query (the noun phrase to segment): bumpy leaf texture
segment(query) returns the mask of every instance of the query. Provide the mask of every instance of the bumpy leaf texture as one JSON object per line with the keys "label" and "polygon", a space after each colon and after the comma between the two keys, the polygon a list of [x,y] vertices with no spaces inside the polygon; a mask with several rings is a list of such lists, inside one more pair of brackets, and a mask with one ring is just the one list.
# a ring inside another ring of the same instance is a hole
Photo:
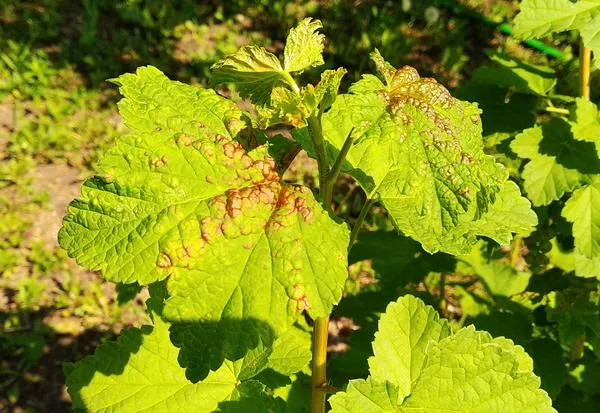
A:
{"label": "bumpy leaf texture", "polygon": [[284,51],[284,69],[290,72],[296,72],[304,70],[308,68],[321,65],[324,63],[322,55],[324,46],[323,43],[325,36],[317,31],[322,28],[322,23],[318,20],[314,20],[310,18],[306,18],[300,22],[297,26],[291,29],[286,41],[286,45]]}
{"label": "bumpy leaf texture", "polygon": [[[376,52],[373,56],[380,73],[386,80],[385,84],[374,76],[368,75],[350,88],[351,94],[340,95],[329,111],[323,116],[323,128],[330,158],[334,159],[347,137],[352,132],[356,142],[347,154],[344,170],[355,177],[371,198],[381,200],[399,231],[419,241],[428,252],[442,251],[454,254],[466,253],[475,242],[477,235],[487,236],[503,244],[511,240],[513,232],[528,234],[538,221],[527,200],[521,197],[517,187],[509,183],[507,171],[483,151],[480,111],[476,105],[453,98],[445,88],[432,79],[419,77],[415,69],[408,67],[394,69]],[[505,224],[496,226],[501,220]]]}
{"label": "bumpy leaf texture", "polygon": [[169,295],[164,311],[166,320],[180,323],[215,322],[225,319],[255,319],[267,324],[275,333],[285,330],[305,310],[313,317],[326,316],[340,299],[347,272],[347,248],[349,237],[347,226],[336,222],[324,211],[307,188],[281,183],[273,161],[262,147],[248,153],[232,138],[241,127],[240,112],[235,105],[209,90],[201,90],[169,80],[156,68],[146,67],[116,80],[125,97],[118,106],[132,135],[120,139],[99,163],[102,176],[90,179],[84,183],[81,198],[71,203],[59,236],[60,245],[82,265],[93,270],[100,270],[106,279],[117,282],[146,284],[168,278],[167,287]]}
{"label": "bumpy leaf texture", "polygon": [[330,399],[333,413],[383,413],[420,411],[427,412],[447,412],[451,411],[470,412],[555,412],[547,394],[539,388],[540,380],[532,372],[533,362],[520,346],[505,338],[492,338],[488,333],[477,331],[471,326],[451,335],[446,324],[440,320],[434,309],[426,306],[416,298],[407,296],[389,305],[379,324],[379,331],[373,344],[375,357],[370,361],[370,376],[365,380],[352,380],[345,392],[339,392]]}
{"label": "bumpy leaf texture", "polygon": [[[523,0],[520,5],[520,12],[515,19],[515,35],[520,38],[537,38],[554,33],[570,30],[579,30],[586,47],[591,48],[596,56],[600,55],[600,0],[579,0],[575,2],[568,0]],[[598,64],[598,58],[595,63]]]}

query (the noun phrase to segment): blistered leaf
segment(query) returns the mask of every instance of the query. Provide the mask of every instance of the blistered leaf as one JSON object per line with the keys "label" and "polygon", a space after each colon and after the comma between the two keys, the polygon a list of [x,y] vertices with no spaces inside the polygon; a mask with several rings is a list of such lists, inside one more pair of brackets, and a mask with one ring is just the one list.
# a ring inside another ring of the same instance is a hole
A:
{"label": "blistered leaf", "polygon": [[211,84],[216,85],[226,83],[230,83],[234,84],[242,97],[250,97],[257,105],[262,105],[268,102],[270,97],[271,91],[275,86],[287,84],[287,74],[282,67],[280,62],[277,57],[262,47],[254,46],[245,46],[240,49],[234,54],[226,57],[212,66]]}
{"label": "blistered leaf", "polygon": [[369,366],[372,379],[381,382],[388,381],[398,387],[399,398],[403,398],[411,394],[414,382],[418,379],[425,361],[427,347],[433,342],[438,342],[450,334],[450,329],[445,319],[441,320],[438,313],[431,307],[426,305],[420,300],[411,296],[406,296],[396,302],[389,304],[385,312],[380,318],[378,331],[373,342],[373,348],[374,356],[369,359]]}
{"label": "blistered leaf", "polygon": [[271,94],[271,107],[275,116],[270,120],[270,124],[283,123],[290,125],[296,128],[306,126],[306,120],[316,111],[319,101],[311,84],[307,87],[303,87],[298,94],[284,87],[278,87],[274,88]]}
{"label": "blistered leaf", "polygon": [[[92,178],[84,184],[81,197],[70,205],[59,237],[60,243],[82,266],[101,271],[108,280],[146,284],[166,278],[169,296],[164,312],[166,318],[179,324],[212,323],[227,324],[227,320],[261,323],[275,332],[283,331],[305,310],[313,317],[327,316],[340,298],[346,275],[348,235],[347,225],[336,223],[321,207],[308,188],[283,183],[264,147],[246,153],[241,145],[228,136],[227,126],[231,121],[221,107],[231,111],[230,103],[214,94],[165,80],[164,75],[155,72],[156,80],[120,102],[120,109],[129,116],[128,124],[133,130],[133,136],[120,139],[100,162],[101,177]],[[129,75],[119,79],[124,93],[128,93],[141,75]],[[193,334],[187,331],[185,338],[194,338]],[[155,93],[163,99],[151,100]],[[190,95],[186,102],[179,97]]]}
{"label": "blistered leaf", "polygon": [[297,129],[307,125],[307,119],[318,111],[322,113],[331,106],[337,97],[337,93],[342,78],[346,72],[345,68],[337,70],[328,70],[322,73],[321,80],[316,87],[310,84],[296,92],[284,87],[276,87],[272,90],[270,108],[271,113],[267,125],[273,125],[278,123],[282,123],[290,125]]}
{"label": "blistered leaf", "polygon": [[285,70],[292,72],[302,71],[311,67],[322,65],[324,63],[322,55],[324,46],[323,43],[325,36],[317,31],[322,28],[322,24],[320,20],[314,20],[310,18],[306,18],[300,22],[297,26],[290,30],[286,41],[286,45],[284,51],[284,62]]}
{"label": "blistered leaf", "polygon": [[[383,413],[421,411],[426,412],[458,411],[463,412],[555,412],[546,393],[539,388],[541,380],[532,373],[533,363],[522,347],[516,345],[510,340],[502,337],[494,339],[487,333],[478,331],[470,326],[461,329],[455,334],[437,338],[426,334],[421,337],[425,340],[416,342],[410,341],[411,345],[421,349],[423,356],[417,364],[410,363],[404,354],[399,359],[387,358],[377,361],[378,370],[386,364],[387,371],[374,371],[371,362],[371,375],[365,380],[351,380],[345,392],[339,392],[329,399],[333,413]],[[382,354],[394,354],[395,340],[404,337],[411,328],[411,320],[404,317],[394,317],[396,307],[389,306],[379,325],[379,345],[383,347],[375,351],[375,360]],[[410,384],[409,393],[404,395],[398,382],[398,376]],[[421,321],[427,312],[436,313],[433,309],[427,309],[423,306],[424,313],[420,311],[409,313]],[[381,325],[395,320],[399,327],[390,329]],[[401,297],[396,304],[405,303],[409,298]],[[386,340],[380,340],[385,334]]]}
{"label": "blistered leaf", "polygon": [[575,268],[577,275],[585,277],[596,277],[600,278],[600,177],[595,177],[588,185],[576,190],[566,203],[563,209],[562,214],[567,220],[573,223],[573,234],[575,241]]}
{"label": "blistered leaf", "polygon": [[[419,380],[415,386],[415,390],[402,406],[408,411],[412,408],[425,408],[431,411],[441,411],[446,408],[467,412],[505,412],[509,411],[546,412],[553,412],[550,399],[544,391],[539,388],[540,380],[532,372],[532,363],[524,362],[524,350],[506,339],[493,339],[486,333],[467,327],[432,347]],[[486,377],[498,377],[487,382]]]}
{"label": "blistered leaf", "polygon": [[[511,237],[511,233],[532,225],[531,214],[523,222],[519,216],[513,220],[520,223],[514,228],[508,224],[495,235],[494,229],[473,225],[486,214],[509,213],[500,210],[503,204],[509,206],[511,202],[500,203],[496,208],[492,208],[497,194],[506,184],[507,172],[489,156],[483,152],[479,111],[475,105],[454,99],[447,90],[433,79],[421,78],[413,68],[406,67],[396,70],[375,54],[376,65],[387,83],[380,90],[374,90],[377,84],[372,78],[364,78],[350,89],[358,92],[348,95],[340,95],[333,106],[323,117],[324,136],[329,144],[329,157],[333,160],[349,134],[353,134],[356,142],[347,155],[344,170],[356,178],[369,196],[381,200],[399,231],[419,241],[428,252],[442,251],[454,254],[464,253],[474,244],[476,235],[491,235],[502,243]],[[504,198],[525,207],[527,203],[515,196],[512,189]]]}
{"label": "blistered leaf", "polygon": [[241,110],[232,102],[218,96],[213,90],[196,88],[167,78],[162,72],[151,66],[139,67],[134,74],[125,74],[111,81],[119,86],[121,93],[129,99],[119,102],[119,111],[127,127],[140,133],[163,133],[167,130],[185,132],[198,136],[214,136],[218,134],[230,137],[235,136],[244,126],[241,116]]}

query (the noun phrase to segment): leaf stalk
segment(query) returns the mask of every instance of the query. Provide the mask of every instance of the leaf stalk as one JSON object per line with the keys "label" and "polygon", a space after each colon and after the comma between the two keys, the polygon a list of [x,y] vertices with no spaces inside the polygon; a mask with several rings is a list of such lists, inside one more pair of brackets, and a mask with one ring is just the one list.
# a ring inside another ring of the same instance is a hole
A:
{"label": "leaf stalk", "polygon": [[368,199],[363,205],[360,212],[358,217],[352,229],[350,237],[350,246],[352,246],[356,240],[361,227],[371,207],[375,203],[375,199]]}
{"label": "leaf stalk", "polygon": [[[315,150],[318,165],[319,179],[319,190],[323,196],[323,190],[329,167],[325,151],[324,141],[321,123],[319,119],[313,114],[307,120],[309,130],[312,141],[314,152]],[[325,203],[326,210],[330,210],[330,204]]]}
{"label": "leaf stalk", "polygon": [[354,138],[352,136],[352,131],[350,131],[332,167],[326,174],[321,192],[324,204],[329,207],[332,203],[333,189],[338,177],[342,166],[348,153],[354,142]]}

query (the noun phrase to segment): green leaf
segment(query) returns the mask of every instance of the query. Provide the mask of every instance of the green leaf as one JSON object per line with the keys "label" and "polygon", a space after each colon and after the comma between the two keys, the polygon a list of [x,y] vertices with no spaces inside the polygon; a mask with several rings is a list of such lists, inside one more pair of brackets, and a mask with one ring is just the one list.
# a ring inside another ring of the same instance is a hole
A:
{"label": "green leaf", "polygon": [[198,88],[168,79],[162,72],[151,66],[139,67],[134,74],[125,74],[111,81],[119,86],[120,92],[128,98],[119,102],[119,111],[127,127],[140,133],[162,136],[167,133],[179,132],[186,133],[199,137],[222,135],[233,138],[245,125],[241,120],[241,110],[232,102],[220,97],[212,90]]}
{"label": "green leaf", "polygon": [[349,257],[349,263],[354,263],[363,260],[371,260],[373,269],[381,275],[398,276],[405,272],[410,272],[405,268],[414,261],[416,256],[422,251],[419,244],[411,239],[400,235],[395,231],[387,231],[380,230],[361,233],[357,243],[352,246]]}
{"label": "green leaf", "polygon": [[534,372],[541,378],[542,388],[547,391],[550,397],[554,399],[559,393],[565,384],[567,372],[563,358],[563,351],[560,346],[556,341],[548,339],[538,338],[527,344],[526,349],[534,361]]}
{"label": "green leaf", "polygon": [[268,103],[272,89],[276,86],[289,84],[289,75],[282,67],[280,62],[277,57],[262,47],[254,46],[244,46],[238,50],[235,54],[228,56],[216,63],[212,67],[211,84],[215,86],[224,83],[230,83],[234,84],[242,97],[250,97],[256,104],[261,105]]}
{"label": "green leaf", "polygon": [[501,336],[509,338],[518,344],[523,344],[531,341],[532,331],[532,317],[531,313],[518,312],[496,311],[493,310],[487,314],[478,314],[469,321],[479,330],[488,332],[493,336]]}
{"label": "green leaf", "polygon": [[[356,142],[347,155],[343,170],[355,177],[371,198],[379,199],[388,211],[395,226],[406,235],[420,242],[428,252],[442,251],[453,254],[465,253],[475,242],[475,235],[487,235],[489,228],[482,234],[473,224],[487,213],[496,214],[501,208],[502,203],[495,209],[491,208],[499,191],[506,185],[507,173],[504,168],[483,152],[479,111],[475,105],[454,99],[446,89],[432,79],[420,78],[414,69],[407,67],[396,70],[375,54],[380,72],[388,81],[382,90],[374,91],[377,82],[370,78],[364,78],[352,89],[366,92],[339,96],[335,103],[323,117],[323,132],[329,146],[328,151],[330,159],[334,159],[349,134],[353,133]],[[507,225],[495,238],[505,242],[512,232],[521,231]],[[525,202],[511,195],[512,189],[505,194],[524,207]],[[521,227],[530,225],[532,219],[527,219]]]}
{"label": "green leaf", "polygon": [[[436,312],[431,308],[427,309],[420,304],[421,311],[408,312],[399,317],[394,316],[398,308],[391,304],[379,324],[380,330],[374,344],[375,356],[377,371],[371,366],[371,376],[365,380],[351,380],[345,392],[338,392],[329,399],[333,413],[383,413],[421,411],[426,412],[446,412],[450,411],[471,412],[553,412],[550,399],[544,391],[539,388],[541,380],[532,373],[533,363],[522,347],[514,345],[512,341],[502,337],[494,339],[486,332],[477,331],[471,326],[460,329],[457,333],[443,337],[425,334],[423,340],[409,341],[410,346],[404,346],[404,353],[396,352],[397,341],[403,342],[404,338],[413,330],[412,323],[420,325],[442,325],[425,323]],[[423,355],[418,364],[411,364],[407,356],[413,346],[419,348]],[[403,394],[402,384],[397,382],[410,383],[408,394]],[[403,297],[398,300],[398,304],[417,299]],[[397,324],[397,328],[388,328],[392,320]],[[405,315],[412,315],[416,320],[407,319]],[[388,354],[398,354],[390,359]]]}
{"label": "green leaf", "polygon": [[571,127],[574,138],[578,140],[592,142],[596,144],[596,148],[600,147],[600,114],[596,105],[587,99],[581,98],[577,98],[574,116],[575,120]]}
{"label": "green leaf", "polygon": [[482,66],[474,72],[472,82],[481,86],[486,86],[501,87],[513,89],[517,92],[538,95],[545,95],[554,88],[557,82],[556,76],[553,70],[549,67],[530,64],[511,57],[500,55],[492,55],[490,59],[498,65],[496,67]]}
{"label": "green leaf", "polygon": [[506,181],[497,196],[494,203],[486,214],[480,219],[472,223],[470,228],[471,232],[483,236],[493,239],[501,245],[507,245],[511,242],[513,233],[523,236],[527,236],[531,234],[537,225],[538,221],[537,216],[531,208],[531,203],[526,198],[522,197],[518,187],[513,181]]}
{"label": "green leaf", "polygon": [[591,49],[594,55],[595,65],[597,69],[600,62],[598,58],[600,54],[600,2],[596,1],[597,5],[595,6],[597,7],[594,11],[594,17],[584,26],[580,30],[580,34],[582,39],[585,46],[586,47]]}
{"label": "green leaf", "polygon": [[591,48],[596,58],[600,53],[600,0],[579,0],[575,3],[568,0],[525,0],[520,4],[521,12],[515,17],[515,36],[524,39],[541,37],[550,34],[570,30],[579,30],[585,46]]}
{"label": "green leaf", "polygon": [[579,0],[574,3],[569,0],[523,0],[520,5],[520,12],[516,17],[514,21],[515,26],[514,31],[516,36],[523,39],[532,38],[538,38],[548,34],[570,30],[580,30],[593,22],[593,18],[600,12],[600,1],[596,0]]}
{"label": "green leaf", "polygon": [[458,89],[455,93],[456,97],[460,99],[478,103],[478,105],[482,110],[482,115],[483,135],[487,138],[490,134],[501,133],[507,135],[512,133],[519,132],[529,127],[535,123],[537,103],[538,97],[519,93],[510,93],[507,89],[498,87],[493,85],[487,85],[484,87],[478,83],[470,82]]}
{"label": "green leaf", "polygon": [[337,93],[342,78],[346,72],[345,68],[336,70],[329,70],[322,73],[321,80],[316,87],[310,84],[305,87],[300,88],[299,92],[295,92],[283,87],[275,87],[271,92],[270,118],[266,124],[270,126],[279,123],[284,123],[292,126],[295,128],[300,128],[307,125],[307,119],[318,111],[322,112],[331,106],[337,97]]}
{"label": "green leaf", "polygon": [[398,387],[392,383],[384,382],[378,382],[369,378],[365,380],[351,380],[345,392],[340,392],[329,399],[332,408],[331,413],[391,413],[403,411],[397,406],[398,394]]}
{"label": "green leaf", "polygon": [[519,134],[511,144],[511,148],[519,157],[530,159],[523,169],[524,188],[529,198],[535,206],[547,205],[561,198],[565,193],[573,191],[579,185],[585,174],[594,174],[600,172],[600,165],[595,148],[591,143],[577,141],[572,137],[570,124],[565,120],[554,118],[550,122],[526,130]]}
{"label": "green leaf", "polygon": [[67,378],[67,386],[75,408],[82,408],[96,413],[125,412],[170,412],[174,410],[185,411],[213,411],[220,401],[229,399],[235,390],[238,382],[235,363],[228,362],[216,371],[210,373],[203,381],[194,384],[186,378],[185,371],[177,362],[178,349],[172,345],[169,339],[168,324],[155,317],[155,327],[145,326],[140,329],[132,329],[122,334],[116,342],[110,342],[100,345],[93,356],[86,357],[72,368]]}
{"label": "green leaf", "polygon": [[492,260],[485,257],[482,250],[486,246],[481,242],[478,248],[473,248],[470,254],[459,257],[460,260],[468,264],[472,267],[474,274],[480,277],[491,294],[495,296],[502,296],[509,297],[523,292],[527,287],[531,274],[524,272],[518,272],[512,267],[504,264],[496,260]]}
{"label": "green leaf", "polygon": [[[70,205],[59,236],[60,244],[82,265],[94,270],[101,270],[107,280],[145,284],[168,278],[167,287],[170,297],[165,304],[164,317],[180,325],[212,324],[233,320],[258,321],[277,333],[285,330],[305,309],[312,318],[327,316],[340,298],[347,273],[347,248],[349,236],[347,226],[336,222],[321,207],[307,187],[283,184],[264,146],[246,154],[240,144],[225,135],[228,118],[220,108],[230,105],[227,101],[211,93],[165,80],[163,74],[157,75],[156,82],[121,101],[119,108],[130,116],[129,124],[134,135],[120,140],[100,161],[101,177],[92,178],[83,185],[82,197]],[[170,89],[195,97],[187,101],[170,100]],[[150,105],[146,94],[163,96],[162,102]],[[133,75],[118,80],[128,85],[139,80]],[[164,113],[175,113],[175,117],[162,117]],[[213,111],[204,111],[209,102]],[[134,120],[131,114],[140,112]],[[225,119],[219,123],[214,117]]]}
{"label": "green leaf", "polygon": [[308,87],[304,87],[297,93],[283,87],[277,87],[272,90],[271,97],[271,107],[275,115],[269,122],[269,126],[279,123],[284,123],[292,126],[295,128],[306,126],[306,120],[317,108],[319,101],[311,84],[310,84]]}
{"label": "green leaf", "polygon": [[320,104],[320,111],[323,112],[331,107],[331,105],[335,102],[342,79],[347,72],[347,70],[343,68],[339,68],[335,70],[327,70],[321,73],[321,77],[320,81],[315,88],[315,94]]}
{"label": "green leaf", "polygon": [[566,203],[563,209],[562,214],[569,222],[573,223],[573,234],[575,241],[575,268],[577,275],[585,277],[596,277],[600,278],[600,177],[594,177],[590,184],[576,190]]}
{"label": "green leaf", "polygon": [[286,404],[283,399],[268,394],[266,387],[258,381],[253,380],[241,383],[236,389],[235,393],[231,399],[220,403],[216,412],[221,413],[287,413],[288,411]]}
{"label": "green leaf", "polygon": [[306,18],[300,22],[297,26],[290,30],[286,41],[286,45],[284,51],[284,66],[286,71],[293,72],[301,71],[311,67],[322,65],[324,63],[322,55],[324,46],[323,43],[325,36],[317,31],[322,28],[322,24],[320,20],[314,20],[310,18]]}
{"label": "green leaf", "polygon": [[375,335],[373,343],[374,356],[369,359],[370,374],[373,379],[382,382],[387,381],[397,386],[400,399],[411,394],[414,382],[418,379],[425,361],[426,349],[433,342],[437,342],[451,334],[446,320],[441,320],[438,313],[431,307],[426,305],[420,300],[412,296],[404,296],[396,302],[389,304],[385,312],[379,320],[379,330]]}
{"label": "green leaf", "polygon": [[312,357],[311,348],[311,334],[298,328],[292,328],[274,342],[272,347],[272,351],[268,359],[267,367],[281,374],[289,376],[302,370],[307,367]]}

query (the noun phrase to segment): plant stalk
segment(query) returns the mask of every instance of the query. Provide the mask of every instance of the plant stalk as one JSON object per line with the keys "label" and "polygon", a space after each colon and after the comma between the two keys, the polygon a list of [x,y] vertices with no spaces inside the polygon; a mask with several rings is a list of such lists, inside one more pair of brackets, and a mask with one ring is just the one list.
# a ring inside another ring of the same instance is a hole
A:
{"label": "plant stalk", "polygon": [[330,206],[332,204],[333,190],[339,174],[341,170],[342,165],[354,141],[352,137],[352,130],[347,137],[333,165],[329,171],[326,175],[323,181],[323,186],[321,190],[321,194],[323,198],[323,201],[326,206]]}
{"label": "plant stalk", "polygon": [[355,222],[351,232],[350,239],[350,246],[352,246],[356,240],[357,237],[363,222],[372,205],[376,202],[372,199],[367,199],[360,211],[359,216]]}
{"label": "plant stalk", "polygon": [[[314,150],[315,151],[318,165],[319,179],[319,190],[324,197],[323,191],[327,177],[329,167],[325,151],[324,138],[323,139],[322,127],[319,119],[313,114],[308,119],[308,126]],[[325,206],[328,211],[330,208],[330,202],[326,203],[324,199]]]}
{"label": "plant stalk", "polygon": [[584,99],[589,100],[590,98],[590,89],[591,55],[591,49],[584,46],[583,41],[581,41],[580,46],[579,60],[580,64],[580,94]]}
{"label": "plant stalk", "polygon": [[[325,390],[327,383],[326,369],[329,317],[324,317],[315,319],[313,329],[312,365],[311,384],[312,389],[311,400],[311,413],[324,413],[327,394]],[[328,212],[332,212],[332,191],[328,191],[329,185],[330,173],[325,151],[324,140],[322,132],[322,126],[319,118],[313,114],[308,118],[308,127],[317,159],[319,176],[319,191],[322,197],[324,206]]]}
{"label": "plant stalk", "polygon": [[[345,141],[333,165],[330,170],[325,150],[325,146],[320,117],[313,114],[308,118],[308,126],[317,159],[319,174],[319,190],[325,208],[329,213],[333,213],[332,206],[333,189],[344,161],[354,141],[351,130]],[[329,317],[323,317],[315,319],[313,329],[312,368],[312,378],[311,413],[324,413],[327,394],[330,388],[327,383],[326,369]]]}
{"label": "plant stalk", "polygon": [[323,413],[325,410],[325,405],[327,394],[325,390],[327,384],[326,371],[328,331],[329,318],[316,318],[313,328],[312,370],[312,386],[311,413]]}

